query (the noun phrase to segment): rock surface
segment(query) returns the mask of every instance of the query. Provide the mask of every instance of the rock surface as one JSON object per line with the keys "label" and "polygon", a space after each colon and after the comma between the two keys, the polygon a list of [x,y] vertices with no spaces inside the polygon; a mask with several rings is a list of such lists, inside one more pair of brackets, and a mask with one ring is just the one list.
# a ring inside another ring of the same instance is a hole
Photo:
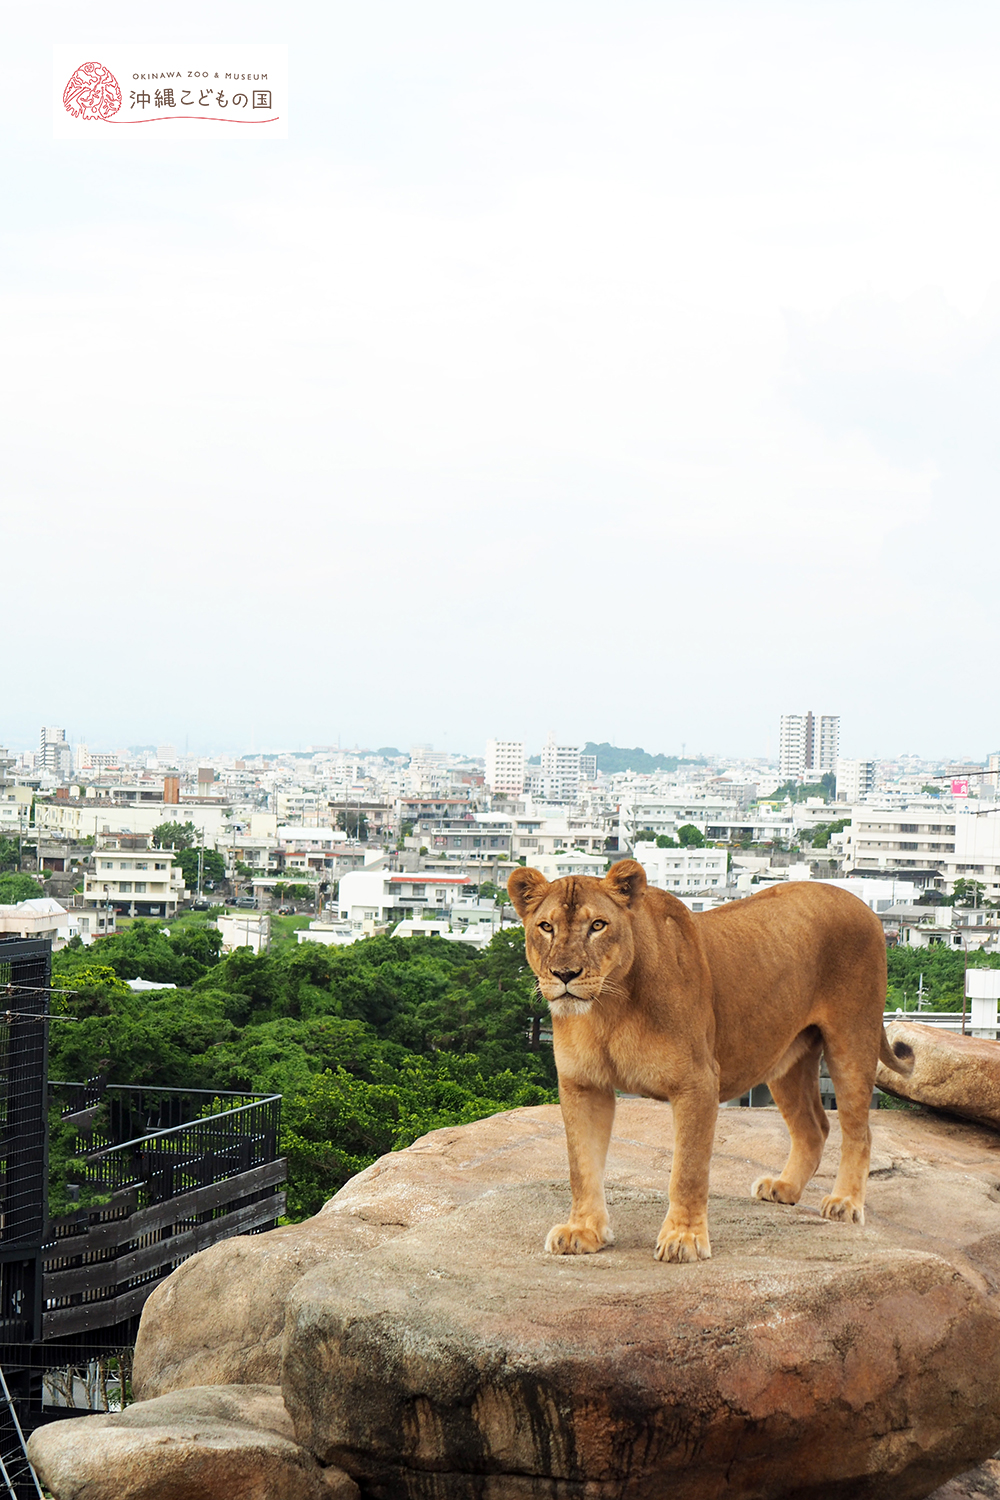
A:
{"label": "rock surface", "polygon": [[949,1481],[933,1493],[929,1500],[1000,1500],[1000,1459],[993,1458],[972,1471]]}
{"label": "rock surface", "polygon": [[358,1500],[358,1487],[341,1470],[325,1469],[297,1442],[278,1387],[249,1385],[234,1387],[193,1388],[126,1408],[123,1412],[52,1423],[35,1431],[29,1442],[29,1455],[42,1482],[62,1500],[94,1500],[107,1496],[125,1500],[279,1500]]}
{"label": "rock surface", "polygon": [[[546,1257],[543,1236],[568,1205],[564,1135],[557,1107],[526,1109],[433,1134],[369,1167],[307,1224],[223,1244],[187,1262],[149,1301],[137,1350],[135,1377],[143,1394],[244,1378],[233,1371],[277,1370],[278,1326],[289,1303],[283,1390],[304,1446],[362,1479],[365,1496],[464,1497],[701,1497],[918,1497],[984,1459],[1000,1444],[1000,1328],[993,1293],[1000,1275],[1000,1136],[976,1126],[899,1110],[876,1112],[867,1226],[863,1230],[819,1219],[818,1204],[835,1176],[839,1135],[835,1119],[821,1171],[795,1209],[749,1199],[752,1178],[783,1163],[788,1139],[776,1110],[721,1110],[713,1162],[713,1261],[692,1267],[658,1265],[651,1257],[671,1163],[670,1108],[647,1101],[622,1101],[608,1159],[618,1246],[593,1258]],[[92,1500],[122,1491],[55,1491]]]}
{"label": "rock surface", "polygon": [[1000,1044],[994,1041],[949,1032],[925,1023],[907,1021],[890,1023],[886,1028],[891,1046],[902,1042],[913,1051],[914,1069],[910,1077],[901,1077],[879,1063],[876,1080],[878,1087],[892,1094],[1000,1129]]}

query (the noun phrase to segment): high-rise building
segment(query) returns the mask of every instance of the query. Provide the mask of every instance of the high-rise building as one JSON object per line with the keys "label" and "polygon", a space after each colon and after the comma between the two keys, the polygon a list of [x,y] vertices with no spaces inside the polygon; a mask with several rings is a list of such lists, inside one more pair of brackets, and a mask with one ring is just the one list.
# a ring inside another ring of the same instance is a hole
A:
{"label": "high-rise building", "polygon": [[875,761],[838,758],[836,765],[836,801],[852,804],[858,803],[869,793],[874,790],[875,780]]}
{"label": "high-rise building", "polygon": [[547,787],[547,794],[551,801],[574,802],[578,799],[581,772],[582,747],[578,745],[558,745],[550,732],[547,742],[541,749],[540,762],[541,775]]}
{"label": "high-rise building", "polygon": [[814,715],[811,710],[804,714],[787,714],[781,716],[779,738],[779,774],[782,780],[802,780],[808,776],[819,776],[835,770],[839,752],[839,715]]}
{"label": "high-rise building", "polygon": [[523,742],[491,740],[486,745],[484,780],[486,787],[496,795],[519,797],[524,789],[525,775],[525,758]]}
{"label": "high-rise building", "polygon": [[66,779],[72,774],[73,766],[72,751],[66,740],[65,729],[52,726],[43,726],[40,733],[40,753],[38,761],[39,768],[47,770],[60,779]]}

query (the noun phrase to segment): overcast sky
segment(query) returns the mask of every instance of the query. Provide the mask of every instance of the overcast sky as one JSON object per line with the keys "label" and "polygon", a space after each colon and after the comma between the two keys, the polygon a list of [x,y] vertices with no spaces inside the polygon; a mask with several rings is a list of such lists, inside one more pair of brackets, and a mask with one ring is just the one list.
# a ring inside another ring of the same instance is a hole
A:
{"label": "overcast sky", "polygon": [[[4,9],[0,269],[5,680],[0,743],[34,746],[42,721],[96,746],[168,741],[197,750],[424,742],[481,755],[486,737],[600,739],[667,752],[775,753],[781,711],[840,712],[845,755],[984,755],[1000,746],[996,691],[1000,314],[1000,10],[993,4],[715,0],[344,3],[46,3]],[[53,42],[287,40],[292,101],[288,142],[52,141],[49,101]]]}

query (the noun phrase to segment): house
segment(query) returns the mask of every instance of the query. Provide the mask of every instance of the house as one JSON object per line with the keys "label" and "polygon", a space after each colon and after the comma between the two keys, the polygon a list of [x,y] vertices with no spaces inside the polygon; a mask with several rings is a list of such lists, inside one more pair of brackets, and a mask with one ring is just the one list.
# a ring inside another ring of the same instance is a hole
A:
{"label": "house", "polygon": [[16,904],[0,905],[0,935],[46,939],[52,942],[53,950],[61,949],[74,936],[83,936],[80,927],[79,912],[69,910],[51,897],[41,897],[26,900]]}

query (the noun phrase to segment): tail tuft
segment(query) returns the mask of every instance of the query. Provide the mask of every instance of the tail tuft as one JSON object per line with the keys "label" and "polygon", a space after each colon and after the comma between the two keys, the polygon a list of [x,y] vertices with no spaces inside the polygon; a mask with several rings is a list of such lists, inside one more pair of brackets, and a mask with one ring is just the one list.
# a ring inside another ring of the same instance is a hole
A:
{"label": "tail tuft", "polygon": [[900,1075],[906,1077],[912,1074],[915,1063],[915,1056],[911,1045],[898,1037],[890,1044],[883,1028],[880,1046],[880,1060],[886,1067]]}

